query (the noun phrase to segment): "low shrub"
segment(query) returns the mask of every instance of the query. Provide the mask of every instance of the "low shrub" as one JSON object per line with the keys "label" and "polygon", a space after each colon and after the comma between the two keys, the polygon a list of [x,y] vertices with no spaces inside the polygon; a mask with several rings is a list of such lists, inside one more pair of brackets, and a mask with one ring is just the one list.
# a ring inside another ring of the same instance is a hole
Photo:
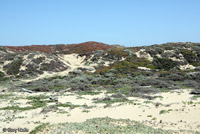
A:
{"label": "low shrub", "polygon": [[120,92],[117,93],[113,94],[112,93],[111,97],[116,98],[121,98],[125,96]]}
{"label": "low shrub", "polygon": [[3,67],[4,70],[6,70],[6,73],[10,75],[17,75],[19,72],[20,66],[22,65],[23,61],[22,59],[19,59],[15,60],[12,62]]}
{"label": "low shrub", "polygon": [[6,75],[4,73],[0,71],[0,79],[4,77]]}
{"label": "low shrub", "polygon": [[176,65],[177,67],[177,63],[174,61],[170,59],[166,58],[161,58],[155,57],[153,61],[153,65],[156,66],[157,69],[160,69],[169,70],[175,67]]}
{"label": "low shrub", "polygon": [[10,79],[4,75],[6,74],[4,74],[4,73],[0,71],[0,81],[5,81]]}
{"label": "low shrub", "polygon": [[136,56],[136,55],[133,51],[129,49],[125,49],[124,52],[128,54],[128,56]]}
{"label": "low shrub", "polygon": [[187,73],[185,76],[184,75],[185,79],[196,80],[200,80],[200,73],[198,72],[191,72]]}
{"label": "low shrub", "polygon": [[190,88],[195,88],[196,89],[200,87],[200,86],[199,82],[192,80],[186,80],[181,84],[184,86]]}
{"label": "low shrub", "polygon": [[129,90],[133,93],[139,93],[143,94],[156,93],[158,92],[158,90],[154,88],[149,87],[135,86],[131,88],[133,89]]}
{"label": "low shrub", "polygon": [[71,90],[76,90],[87,91],[92,90],[92,86],[90,82],[87,78],[86,76],[78,76],[74,78],[69,82],[69,86],[73,89]]}
{"label": "low shrub", "polygon": [[134,78],[134,82],[132,83],[135,83],[139,85],[140,86],[149,86],[157,88],[164,88],[171,89],[171,88],[173,84],[173,82],[171,81],[166,81],[166,79],[156,79],[152,77],[148,78],[147,78],[143,76],[143,77],[139,79],[137,78],[138,77]]}
{"label": "low shrub", "polygon": [[132,81],[130,79],[126,78],[117,78],[119,79],[115,79],[114,81],[117,85],[117,83],[120,84],[130,84]]}
{"label": "low shrub", "polygon": [[177,81],[183,81],[184,80],[184,76],[176,74],[171,74],[166,77],[168,80]]}
{"label": "low shrub", "polygon": [[31,90],[37,92],[47,92],[51,90],[48,86],[40,85],[35,87],[34,88],[33,86]]}
{"label": "low shrub", "polygon": [[4,60],[7,61],[5,60],[11,61],[15,59],[17,55],[17,53],[9,53],[5,55]]}
{"label": "low shrub", "polygon": [[197,63],[197,57],[194,55],[196,54],[191,51],[187,49],[182,49],[181,52],[183,56],[190,64],[194,64]]}
{"label": "low shrub", "polygon": [[46,57],[41,57],[37,58],[32,60],[32,61],[37,64],[39,64],[46,59],[44,58]]}
{"label": "low shrub", "polygon": [[119,60],[123,57],[127,57],[128,55],[126,51],[125,52],[123,48],[113,48],[107,51],[108,54],[105,56],[111,58],[111,59],[115,59]]}

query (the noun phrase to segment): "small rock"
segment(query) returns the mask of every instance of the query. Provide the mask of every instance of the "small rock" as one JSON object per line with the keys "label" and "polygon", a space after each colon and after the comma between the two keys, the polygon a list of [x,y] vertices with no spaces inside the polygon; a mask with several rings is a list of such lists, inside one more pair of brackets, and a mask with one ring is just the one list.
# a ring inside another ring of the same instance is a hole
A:
{"label": "small rock", "polygon": [[[50,105],[52,106],[48,106],[42,109],[43,110],[39,113],[47,114],[48,112],[56,112],[58,109],[56,105]],[[45,116],[48,117],[47,115]]]}
{"label": "small rock", "polygon": [[24,88],[20,89],[25,92],[32,93],[34,92],[32,91]]}
{"label": "small rock", "polygon": [[50,97],[49,99],[52,101],[58,102],[58,97]]}
{"label": "small rock", "polygon": [[157,102],[155,105],[155,107],[158,107],[162,104]]}
{"label": "small rock", "polygon": [[191,94],[200,94],[200,90],[194,90],[189,93]]}

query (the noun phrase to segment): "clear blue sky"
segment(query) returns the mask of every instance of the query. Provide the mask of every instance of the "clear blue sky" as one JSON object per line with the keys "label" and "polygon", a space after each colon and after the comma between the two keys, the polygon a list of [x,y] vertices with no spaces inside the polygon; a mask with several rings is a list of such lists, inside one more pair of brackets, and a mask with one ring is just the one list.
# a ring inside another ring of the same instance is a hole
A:
{"label": "clear blue sky", "polygon": [[50,44],[54,44],[65,43],[63,44],[79,43],[87,41],[96,41],[111,44],[119,44],[127,46],[146,45],[157,44],[169,42],[200,42],[200,0],[0,0],[0,46],[10,45],[15,46],[15,45]]}

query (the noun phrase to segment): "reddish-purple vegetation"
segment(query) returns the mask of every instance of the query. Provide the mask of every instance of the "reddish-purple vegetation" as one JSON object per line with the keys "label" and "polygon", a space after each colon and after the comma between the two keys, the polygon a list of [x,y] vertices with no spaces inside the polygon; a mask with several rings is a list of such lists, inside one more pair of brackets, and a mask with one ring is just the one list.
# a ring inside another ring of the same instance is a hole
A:
{"label": "reddish-purple vegetation", "polygon": [[62,51],[66,53],[76,53],[84,55],[85,54],[89,54],[93,52],[93,51],[100,50],[106,50],[111,48],[114,47],[103,43],[96,42],[90,41],[92,42],[86,42],[78,44],[64,45],[39,45],[23,46],[6,46],[12,51],[17,52],[21,52],[25,51],[29,52],[34,51],[38,51],[46,53],[53,53],[57,51]]}

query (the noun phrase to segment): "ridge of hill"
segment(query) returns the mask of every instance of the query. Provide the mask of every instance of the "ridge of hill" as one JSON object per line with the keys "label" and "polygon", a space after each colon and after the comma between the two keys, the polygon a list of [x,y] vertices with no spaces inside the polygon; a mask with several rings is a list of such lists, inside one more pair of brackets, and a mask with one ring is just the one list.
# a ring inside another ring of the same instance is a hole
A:
{"label": "ridge of hill", "polygon": [[57,52],[62,53],[73,53],[84,54],[88,54],[92,52],[92,51],[99,50],[105,50],[113,47],[107,44],[102,43],[98,42],[90,41],[88,42],[87,42],[76,44],[66,44],[48,45],[40,45],[22,46],[5,46],[8,48],[12,51],[15,52],[21,52],[25,51],[30,52],[37,51],[45,53],[53,53]]}

